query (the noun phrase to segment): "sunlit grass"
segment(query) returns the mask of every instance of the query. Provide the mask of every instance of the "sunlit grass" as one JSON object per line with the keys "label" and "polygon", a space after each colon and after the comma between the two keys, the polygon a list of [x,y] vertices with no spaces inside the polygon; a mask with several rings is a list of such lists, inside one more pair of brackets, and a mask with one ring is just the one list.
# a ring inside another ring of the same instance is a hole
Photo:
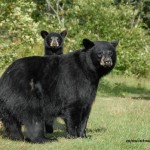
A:
{"label": "sunlit grass", "polygon": [[150,99],[150,83],[149,79],[141,78],[130,77],[118,75],[113,75],[111,74],[105,77],[100,81],[99,88],[99,94],[105,96],[116,96],[127,97],[131,97],[137,99]]}

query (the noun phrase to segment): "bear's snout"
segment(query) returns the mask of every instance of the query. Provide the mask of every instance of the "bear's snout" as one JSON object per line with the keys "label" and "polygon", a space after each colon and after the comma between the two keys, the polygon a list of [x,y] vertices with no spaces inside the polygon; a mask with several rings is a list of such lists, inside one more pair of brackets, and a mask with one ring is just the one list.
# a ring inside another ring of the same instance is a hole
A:
{"label": "bear's snout", "polygon": [[113,65],[112,60],[110,57],[106,57],[106,58],[103,56],[100,61],[100,65],[106,67],[111,67]]}

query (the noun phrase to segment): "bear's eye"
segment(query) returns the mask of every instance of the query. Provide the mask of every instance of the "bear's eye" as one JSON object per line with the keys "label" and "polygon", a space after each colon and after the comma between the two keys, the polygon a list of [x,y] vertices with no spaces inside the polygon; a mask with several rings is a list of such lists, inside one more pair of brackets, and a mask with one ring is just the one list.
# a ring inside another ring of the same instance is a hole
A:
{"label": "bear's eye", "polygon": [[102,52],[99,52],[98,55],[98,57],[102,57]]}
{"label": "bear's eye", "polygon": [[109,55],[112,56],[113,54],[113,52],[109,51]]}

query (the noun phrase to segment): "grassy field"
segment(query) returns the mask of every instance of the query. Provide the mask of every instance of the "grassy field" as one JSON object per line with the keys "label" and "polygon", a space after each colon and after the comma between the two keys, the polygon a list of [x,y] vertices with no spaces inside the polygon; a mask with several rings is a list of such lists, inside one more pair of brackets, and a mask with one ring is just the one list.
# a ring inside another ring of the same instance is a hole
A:
{"label": "grassy field", "polygon": [[96,99],[93,105],[92,109],[88,123],[87,130],[87,134],[88,138],[84,139],[69,139],[65,138],[66,134],[65,131],[65,127],[63,122],[59,117],[55,123],[55,132],[51,135],[47,135],[48,137],[52,138],[56,137],[57,141],[50,142],[43,144],[32,144],[24,142],[20,142],[12,141],[4,137],[3,138],[4,132],[2,125],[0,131],[0,150],[150,150],[150,142],[127,142],[127,140],[150,140],[150,85],[148,80],[144,79],[139,79],[116,76],[108,76],[103,79],[99,87],[99,91],[97,95]]}

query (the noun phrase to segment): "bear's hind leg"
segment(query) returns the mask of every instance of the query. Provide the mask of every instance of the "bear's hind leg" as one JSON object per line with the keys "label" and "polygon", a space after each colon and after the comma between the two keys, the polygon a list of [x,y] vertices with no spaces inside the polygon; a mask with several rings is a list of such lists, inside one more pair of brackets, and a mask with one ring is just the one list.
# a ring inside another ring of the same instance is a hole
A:
{"label": "bear's hind leg", "polygon": [[45,126],[46,133],[53,133],[53,124],[48,124],[46,121]]}
{"label": "bear's hind leg", "polygon": [[8,120],[4,119],[6,120],[2,120],[3,124],[4,125],[7,137],[13,140],[23,140],[24,139],[21,129],[21,125],[17,120],[12,117],[8,118],[6,119]]}
{"label": "bear's hind leg", "polygon": [[55,118],[51,117],[51,118],[45,121],[45,127],[46,133],[53,133],[53,126]]}

